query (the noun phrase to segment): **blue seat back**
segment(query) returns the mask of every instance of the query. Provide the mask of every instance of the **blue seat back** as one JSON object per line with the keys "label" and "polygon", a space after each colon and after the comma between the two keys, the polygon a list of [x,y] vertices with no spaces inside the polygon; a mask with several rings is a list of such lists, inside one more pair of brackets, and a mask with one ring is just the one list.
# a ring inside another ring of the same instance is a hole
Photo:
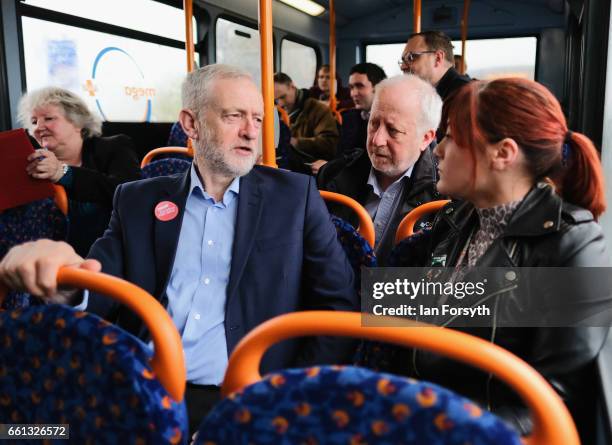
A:
{"label": "blue seat back", "polygon": [[388,374],[378,373],[363,368],[326,366],[313,368],[287,370],[269,375],[262,380],[231,395],[218,404],[200,426],[196,444],[223,444],[349,444],[462,445],[517,445],[521,443],[518,433],[494,415],[480,408],[468,400],[432,383],[420,382]]}
{"label": "blue seat back", "polygon": [[355,274],[355,285],[359,293],[361,289],[361,267],[376,267],[377,264],[375,255],[372,248],[351,224],[340,218],[332,215],[331,218],[337,232],[337,236],[346,254]]}
{"label": "blue seat back", "polygon": [[[10,248],[26,242],[45,238],[55,240],[65,240],[68,232],[68,219],[59,209],[51,198],[42,199],[24,205],[6,210],[0,213],[0,260],[4,257]],[[32,304],[40,304],[40,300],[32,297],[28,294],[11,291],[3,301],[2,308],[9,309],[28,306]]]}
{"label": "blue seat back", "polygon": [[95,316],[62,305],[47,305],[0,312],[0,342],[2,349],[0,356],[0,418],[6,423],[53,423],[70,425],[70,440],[74,443],[157,443],[180,444],[187,442],[187,417],[184,402],[175,402],[157,380],[149,364],[152,352],[148,346],[119,328]]}
{"label": "blue seat back", "polygon": [[167,176],[187,171],[191,166],[191,162],[187,160],[171,157],[173,158],[165,158],[156,160],[151,162],[141,169],[143,178],[150,178],[162,176]]}

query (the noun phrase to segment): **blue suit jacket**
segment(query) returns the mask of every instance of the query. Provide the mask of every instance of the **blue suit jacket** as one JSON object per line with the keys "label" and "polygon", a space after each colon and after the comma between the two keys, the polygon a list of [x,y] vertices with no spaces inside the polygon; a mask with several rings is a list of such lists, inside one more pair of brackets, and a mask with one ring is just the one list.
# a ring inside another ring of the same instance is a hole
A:
{"label": "blue suit jacket", "polygon": [[[256,166],[249,174],[241,178],[239,199],[226,306],[225,329],[229,354],[246,333],[264,321],[280,314],[309,309],[357,310],[359,306],[353,283],[353,272],[337,239],[335,229],[312,177],[260,166]],[[186,174],[155,178],[121,185],[116,191],[112,216],[107,231],[92,247],[88,257],[100,260],[104,272],[126,279],[151,293],[166,307],[167,301],[165,291],[173,266],[190,181],[188,170]],[[346,361],[350,357],[352,343],[320,337],[280,343],[267,353],[262,364],[262,372],[289,366]],[[145,327],[131,311],[105,297],[91,294],[87,310],[97,313],[143,339],[148,337]],[[153,209],[160,201],[171,201],[179,207],[179,215],[166,223],[155,218]]]}

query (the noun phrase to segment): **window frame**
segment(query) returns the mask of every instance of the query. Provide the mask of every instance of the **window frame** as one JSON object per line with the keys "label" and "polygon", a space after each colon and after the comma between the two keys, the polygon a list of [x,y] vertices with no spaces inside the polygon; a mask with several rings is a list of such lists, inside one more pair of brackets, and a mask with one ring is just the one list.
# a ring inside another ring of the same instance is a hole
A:
{"label": "window frame", "polygon": [[279,48],[278,46],[279,60],[279,64],[282,68],[282,44],[284,40],[288,40],[294,43],[297,43],[309,47],[313,49],[315,53],[316,63],[315,73],[313,75],[313,84],[309,88],[313,86],[319,69],[322,63],[321,51],[319,46],[316,42],[294,35],[296,34],[287,33],[281,38]]}
{"label": "window frame", "polygon": [[[504,39],[530,37],[536,37],[536,50],[534,70],[534,80],[538,82],[538,72],[540,61],[540,45],[541,33],[520,33],[522,34],[506,35],[497,35],[493,36],[489,35],[484,36],[478,35],[471,36],[465,41],[474,40],[481,40]],[[360,56],[360,63],[366,62],[366,50],[368,45],[397,44],[405,44],[408,39],[408,35],[403,41],[378,39],[368,40],[361,41]],[[461,36],[455,39],[453,35],[449,35],[450,40],[461,40]],[[398,59],[399,61],[399,54]]]}
{"label": "window frame", "polygon": [[[27,17],[63,25],[67,25],[86,30],[101,32],[108,34],[179,49],[185,49],[185,42],[149,33],[111,24],[51,10],[23,3],[19,0],[17,8],[17,21],[19,40],[19,47],[20,67],[22,83],[22,91],[26,91],[25,54],[23,40],[22,18]],[[194,46],[199,45],[204,40],[205,36],[200,36],[197,25],[194,30]],[[193,15],[198,23],[204,19],[203,11],[194,6]],[[168,0],[151,0],[171,6],[180,9],[175,2]],[[202,51],[197,51],[201,61],[203,56]]]}

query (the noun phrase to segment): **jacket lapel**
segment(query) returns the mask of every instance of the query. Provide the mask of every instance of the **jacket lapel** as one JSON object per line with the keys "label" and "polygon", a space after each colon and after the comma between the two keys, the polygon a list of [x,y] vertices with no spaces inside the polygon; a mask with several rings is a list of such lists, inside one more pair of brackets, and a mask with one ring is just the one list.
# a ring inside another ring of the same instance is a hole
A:
{"label": "jacket lapel", "polygon": [[159,202],[165,201],[169,201],[178,206],[178,217],[168,221],[162,221],[155,216],[154,239],[154,249],[156,268],[156,289],[155,294],[163,305],[166,306],[167,300],[165,293],[166,286],[169,279],[177,248],[181,225],[184,213],[190,180],[190,169],[182,176],[177,178],[166,187],[160,194]]}
{"label": "jacket lapel", "polygon": [[263,202],[260,180],[257,175],[257,171],[254,169],[247,175],[241,178],[238,206],[232,255],[230,275],[227,291],[227,304],[229,305],[237,289],[247,261],[251,252],[260,221],[263,207]]}

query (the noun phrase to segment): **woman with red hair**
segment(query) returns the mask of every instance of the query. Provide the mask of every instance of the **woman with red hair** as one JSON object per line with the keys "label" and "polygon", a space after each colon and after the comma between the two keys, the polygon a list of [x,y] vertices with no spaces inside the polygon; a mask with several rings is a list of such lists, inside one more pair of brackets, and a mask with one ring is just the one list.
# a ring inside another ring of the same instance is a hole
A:
{"label": "woman with red hair", "polygon": [[[601,228],[596,221],[605,209],[603,174],[596,149],[586,136],[569,130],[559,103],[547,89],[536,82],[517,78],[468,83],[448,103],[448,123],[445,137],[434,151],[439,160],[438,192],[456,198],[438,214],[431,231],[413,244],[408,266],[443,266],[452,268],[453,281],[468,281],[480,272],[472,268],[502,268],[498,282],[490,280],[477,304],[484,302],[495,312],[485,324],[470,324],[456,318],[439,323],[444,326],[455,327],[493,342],[515,353],[536,368],[558,391],[572,412],[586,443],[591,443],[587,434],[594,431],[596,388],[595,359],[607,336],[608,328],[601,324],[582,323],[580,328],[561,320],[550,320],[552,309],[537,315],[537,307],[556,307],[558,294],[547,282],[524,282],[530,270],[509,268],[531,268],[537,274],[546,273],[543,268],[599,267],[610,265]],[[362,363],[389,371],[414,376],[450,387],[497,413],[525,433],[530,429],[529,412],[497,379],[430,354],[393,348],[374,348],[370,345],[362,350]],[[586,269],[563,269],[581,277],[562,303],[571,308],[571,320],[583,320],[612,306],[609,288],[585,280]]]}

